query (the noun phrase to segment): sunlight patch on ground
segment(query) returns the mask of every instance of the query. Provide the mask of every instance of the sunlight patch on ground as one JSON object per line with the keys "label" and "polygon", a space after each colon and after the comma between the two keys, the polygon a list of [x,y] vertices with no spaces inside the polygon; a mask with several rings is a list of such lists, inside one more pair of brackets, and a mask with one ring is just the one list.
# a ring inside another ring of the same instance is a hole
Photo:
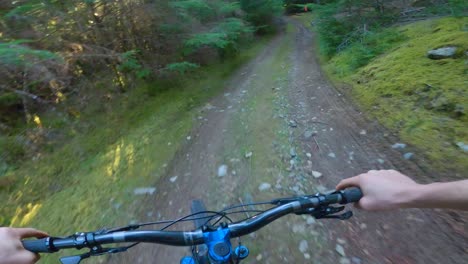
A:
{"label": "sunlight patch on ground", "polygon": [[11,222],[11,226],[15,227],[16,226],[27,226],[31,221],[39,212],[42,206],[43,205],[39,203],[37,204],[28,203],[25,208],[22,208],[18,207],[14,216]]}

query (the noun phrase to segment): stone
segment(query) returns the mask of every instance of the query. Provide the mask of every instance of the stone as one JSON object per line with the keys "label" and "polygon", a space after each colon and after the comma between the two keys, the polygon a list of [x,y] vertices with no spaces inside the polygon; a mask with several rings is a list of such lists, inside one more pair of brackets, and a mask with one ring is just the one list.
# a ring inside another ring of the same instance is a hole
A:
{"label": "stone", "polygon": [[306,155],[309,159],[310,158],[312,157],[311,153],[306,153]]}
{"label": "stone", "polygon": [[340,255],[344,257],[346,256],[343,246],[339,244],[337,244],[335,248],[336,252]]}
{"label": "stone", "polygon": [[245,154],[245,158],[247,158],[247,159],[252,157],[253,153],[252,152],[248,152]]}
{"label": "stone", "polygon": [[406,146],[406,144],[402,143],[394,143],[396,144],[392,145],[392,148],[395,149],[404,149]]}
{"label": "stone", "polygon": [[464,142],[457,142],[456,144],[459,148],[465,152],[468,152],[468,144],[464,144]]}
{"label": "stone", "polygon": [[384,160],[379,158],[378,160],[377,158],[377,162],[380,164],[383,164],[385,161]]}
{"label": "stone", "polygon": [[413,153],[409,152],[407,153],[406,153],[403,155],[404,159],[408,160],[412,158],[414,155]]}
{"label": "stone", "polygon": [[228,167],[227,165],[221,165],[218,169],[218,177],[223,177],[227,175]]}
{"label": "stone", "polygon": [[295,128],[297,127],[297,123],[293,120],[289,120],[289,126]]}
{"label": "stone", "polygon": [[329,152],[328,157],[332,158],[336,158],[336,157],[335,153],[330,153]]}
{"label": "stone", "polygon": [[177,180],[178,176],[174,176],[170,178],[170,182],[173,183]]}
{"label": "stone", "polygon": [[339,263],[342,264],[351,264],[351,260],[347,258],[343,257],[341,258],[340,259]]}
{"label": "stone", "polygon": [[265,191],[270,189],[271,188],[271,184],[267,183],[263,183],[259,185],[258,190],[261,191]]}
{"label": "stone", "polygon": [[326,187],[322,185],[319,185],[315,188],[317,188],[318,192],[323,193],[324,193],[329,189],[327,188]]}
{"label": "stone", "polygon": [[145,195],[147,194],[152,195],[156,192],[156,188],[152,187],[144,187],[142,188],[135,188],[133,192],[135,196],[136,195]]}
{"label": "stone", "polygon": [[294,158],[298,155],[297,154],[294,147],[291,147],[290,150],[290,154],[292,158]]}
{"label": "stone", "polygon": [[307,139],[313,136],[315,134],[313,133],[315,132],[311,131],[308,130],[304,132],[304,137]]}
{"label": "stone", "polygon": [[323,176],[323,174],[317,171],[312,171],[312,174],[314,178],[319,178]]}
{"label": "stone", "polygon": [[362,262],[362,260],[360,258],[356,257],[352,257],[351,260],[352,263],[355,264],[361,264]]}
{"label": "stone", "polygon": [[304,254],[304,258],[308,260],[309,259],[311,258],[310,254],[306,253]]}
{"label": "stone", "polygon": [[307,252],[309,245],[308,247],[308,242],[305,240],[301,240],[299,244],[299,251],[303,253]]}
{"label": "stone", "polygon": [[316,223],[316,221],[314,217],[310,216],[308,216],[306,222],[308,225],[312,225]]}
{"label": "stone", "polygon": [[366,130],[361,130],[359,134],[362,135],[366,135],[367,134]]}
{"label": "stone", "polygon": [[337,238],[337,242],[342,245],[346,244],[346,241],[345,240],[341,238]]}
{"label": "stone", "polygon": [[258,254],[256,257],[257,262],[258,261],[261,261],[263,257],[262,254]]}
{"label": "stone", "polygon": [[304,233],[306,228],[305,225],[301,224],[297,224],[293,226],[292,229],[293,233],[298,233],[302,234]]}
{"label": "stone", "polygon": [[449,58],[453,58],[456,54],[457,50],[457,47],[449,46],[448,47],[444,47],[428,51],[427,53],[427,57],[434,60],[437,60]]}

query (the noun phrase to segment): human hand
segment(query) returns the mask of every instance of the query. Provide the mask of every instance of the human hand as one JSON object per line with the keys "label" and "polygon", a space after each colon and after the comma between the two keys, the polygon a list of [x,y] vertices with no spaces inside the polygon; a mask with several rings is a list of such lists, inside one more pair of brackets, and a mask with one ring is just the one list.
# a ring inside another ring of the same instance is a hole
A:
{"label": "human hand", "polygon": [[366,210],[373,211],[388,210],[402,208],[406,206],[413,191],[421,185],[417,183],[408,177],[395,170],[371,170],[369,172],[353,177],[342,180],[336,187],[337,190],[341,190],[350,187],[359,187],[363,193],[363,197],[356,205],[356,207]]}
{"label": "human hand", "polygon": [[0,264],[33,264],[39,260],[40,256],[25,249],[22,244],[21,240],[25,238],[35,237],[40,238],[46,237],[49,235],[47,233],[31,228],[18,228],[0,227]]}

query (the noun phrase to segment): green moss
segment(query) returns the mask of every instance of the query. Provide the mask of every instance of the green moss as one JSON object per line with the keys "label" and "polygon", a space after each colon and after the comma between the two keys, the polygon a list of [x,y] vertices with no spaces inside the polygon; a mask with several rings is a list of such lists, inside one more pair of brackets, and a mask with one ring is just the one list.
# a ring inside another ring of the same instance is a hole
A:
{"label": "green moss", "polygon": [[[454,59],[432,60],[426,57],[426,51],[444,46],[456,46],[462,51],[468,50],[468,34],[467,30],[468,18],[445,18],[415,23],[397,28],[408,39],[386,54],[377,58],[354,74],[345,77],[344,80],[352,84],[354,88],[352,93],[359,103],[373,116],[386,126],[399,133],[402,139],[420,149],[423,154],[433,163],[435,167],[442,170],[464,172],[468,171],[468,160],[466,154],[454,144],[458,142],[468,142],[468,118],[467,114],[468,102],[466,58],[462,56]],[[348,54],[331,61],[331,64],[346,64]]]}

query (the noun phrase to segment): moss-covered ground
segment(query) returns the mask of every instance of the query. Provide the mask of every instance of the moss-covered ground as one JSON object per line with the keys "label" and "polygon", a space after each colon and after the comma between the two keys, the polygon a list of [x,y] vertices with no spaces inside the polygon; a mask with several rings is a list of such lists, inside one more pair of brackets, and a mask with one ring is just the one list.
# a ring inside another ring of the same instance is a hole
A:
{"label": "moss-covered ground", "polygon": [[444,46],[457,46],[462,53],[468,50],[468,18],[445,18],[420,22],[397,28],[407,39],[384,55],[377,58],[354,74],[349,76],[344,79],[353,85],[353,95],[356,99],[370,115],[378,119],[382,124],[398,133],[402,140],[418,148],[431,162],[438,169],[449,171],[466,172],[468,168],[468,155],[456,144],[460,142],[468,143],[468,88],[467,56],[461,53],[456,59],[432,60],[426,57],[426,51]]}
{"label": "moss-covered ground", "polygon": [[[357,103],[371,118],[375,118],[382,124],[396,133],[404,142],[413,146],[427,159],[433,168],[443,172],[450,172],[456,178],[460,178],[468,169],[468,155],[456,144],[468,144],[468,75],[467,64],[468,58],[465,53],[468,49],[468,17],[459,18],[447,17],[434,19],[388,28],[367,37],[365,42],[352,45],[329,60],[322,59],[325,71],[335,83],[343,83],[352,88],[350,93]],[[458,46],[457,58],[431,60],[426,55],[429,50],[446,46]],[[311,29],[310,23],[314,14],[305,14],[298,17]]]}

